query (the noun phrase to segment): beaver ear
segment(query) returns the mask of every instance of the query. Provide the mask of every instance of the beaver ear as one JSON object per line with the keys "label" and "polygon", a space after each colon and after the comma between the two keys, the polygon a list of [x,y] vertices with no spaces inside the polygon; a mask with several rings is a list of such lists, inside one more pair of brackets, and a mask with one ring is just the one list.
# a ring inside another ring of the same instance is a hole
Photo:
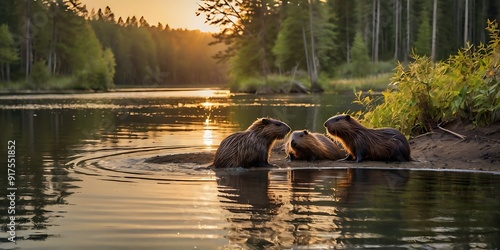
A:
{"label": "beaver ear", "polygon": [[351,115],[346,115],[345,118],[348,122],[349,121],[351,117],[349,116]]}
{"label": "beaver ear", "polygon": [[303,131],[305,135],[308,135],[308,131],[306,130]]}
{"label": "beaver ear", "polygon": [[264,118],[261,120],[264,125],[268,125],[270,122],[271,121],[265,118]]}

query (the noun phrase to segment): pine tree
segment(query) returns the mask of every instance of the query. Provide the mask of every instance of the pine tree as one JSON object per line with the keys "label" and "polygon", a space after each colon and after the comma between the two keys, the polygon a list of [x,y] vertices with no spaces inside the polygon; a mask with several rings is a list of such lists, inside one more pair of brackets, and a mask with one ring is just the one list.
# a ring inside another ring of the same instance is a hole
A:
{"label": "pine tree", "polygon": [[275,62],[277,67],[284,71],[290,70],[297,65],[302,69],[306,69],[307,66],[305,54],[305,46],[304,41],[308,39],[308,37],[303,31],[309,26],[308,17],[308,11],[302,7],[303,5],[296,2],[290,2],[286,7],[285,14],[285,18],[283,21],[272,51],[276,58]]}
{"label": "pine tree", "polygon": [[430,56],[431,52],[431,35],[432,29],[431,31],[430,18],[429,11],[425,5],[424,7],[421,11],[420,19],[417,36],[415,44],[415,52],[419,55],[425,55]]}
{"label": "pine tree", "polygon": [[351,47],[354,37],[356,30],[356,16],[354,8],[356,2],[351,0],[335,0],[327,2],[330,7],[330,9],[334,15],[331,19],[335,19],[334,23],[336,24],[337,36],[336,42],[337,46],[337,50],[331,51],[333,59],[337,63],[345,62],[350,64],[350,53]]}
{"label": "pine tree", "polygon": [[86,39],[81,39],[76,43],[74,57],[75,63],[79,65],[77,70],[75,72],[81,85],[81,87],[96,90],[104,90],[113,86],[113,79],[115,72],[115,63],[114,56],[110,49],[103,50],[101,45],[98,39],[90,25],[86,25],[85,29],[82,29],[82,35]]}
{"label": "pine tree", "polygon": [[10,71],[11,71],[10,67],[11,63],[13,63],[19,60],[18,52],[14,45],[14,41],[9,29],[8,25],[2,24],[0,27],[0,60],[1,80],[10,81]]}
{"label": "pine tree", "polygon": [[150,27],[149,23],[148,23],[144,17],[145,16],[141,16],[140,20],[139,18],[139,23],[140,27]]}
{"label": "pine tree", "polygon": [[104,13],[104,17],[103,15],[104,20],[110,22],[115,23],[115,16],[113,12],[112,12],[110,7],[108,6],[106,6]]}
{"label": "pine tree", "polygon": [[[335,20],[334,14],[330,14],[329,6],[324,3],[314,1],[310,3],[311,9],[307,1],[292,1],[286,6],[285,15],[286,16],[282,23],[279,33],[272,51],[276,58],[276,65],[286,71],[290,70],[297,65],[302,69],[306,69],[308,64],[307,55],[309,55],[310,62],[312,62],[312,49],[314,41],[314,54],[318,59],[317,66],[324,68],[331,68],[334,62],[334,58],[330,52],[336,50],[336,35],[334,21]],[[312,13],[313,20],[310,19],[310,9]],[[312,31],[313,40],[310,39]]]}
{"label": "pine tree", "polygon": [[315,1],[313,14],[315,19],[312,20],[314,27],[314,36],[316,43],[316,48],[319,65],[319,69],[328,71],[332,69],[339,60],[334,52],[340,47],[341,41],[339,41],[338,30],[337,24],[338,20],[334,8],[337,7],[333,5],[334,1],[330,0],[325,3],[321,1]]}
{"label": "pine tree", "polygon": [[352,69],[354,69],[352,71],[355,76],[363,76],[367,74],[368,72],[368,65],[370,61],[369,55],[368,54],[368,50],[367,46],[362,37],[361,32],[356,32],[354,39],[352,48],[351,53],[351,60],[353,65]]}

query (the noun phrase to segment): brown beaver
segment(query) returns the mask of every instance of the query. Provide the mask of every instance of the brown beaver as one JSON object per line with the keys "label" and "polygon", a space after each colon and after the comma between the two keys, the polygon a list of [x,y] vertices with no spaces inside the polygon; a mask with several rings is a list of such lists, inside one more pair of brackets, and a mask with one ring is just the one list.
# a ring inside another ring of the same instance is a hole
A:
{"label": "brown beaver", "polygon": [[410,161],[410,146],[405,136],[397,130],[392,128],[373,129],[369,129],[363,126],[353,118],[348,115],[337,115],[328,119],[324,124],[328,134],[332,136],[342,143],[349,155],[359,163],[364,159],[370,160],[391,161]]}
{"label": "brown beaver", "polygon": [[215,154],[214,160],[212,165],[216,168],[232,168],[241,167],[245,168],[252,167],[267,167],[272,166],[269,162],[270,150],[277,139],[283,139],[291,130],[289,126],[285,123],[271,118],[259,118],[244,131],[235,133],[227,137],[221,141],[220,145]]}
{"label": "brown beaver", "polygon": [[346,157],[346,153],[342,151],[340,147],[336,144],[329,138],[319,133],[312,133],[307,130],[297,130],[292,133],[287,143],[286,142],[285,150],[287,154],[287,158],[290,160],[305,160],[310,161],[327,159],[330,160],[335,160],[342,159]]}

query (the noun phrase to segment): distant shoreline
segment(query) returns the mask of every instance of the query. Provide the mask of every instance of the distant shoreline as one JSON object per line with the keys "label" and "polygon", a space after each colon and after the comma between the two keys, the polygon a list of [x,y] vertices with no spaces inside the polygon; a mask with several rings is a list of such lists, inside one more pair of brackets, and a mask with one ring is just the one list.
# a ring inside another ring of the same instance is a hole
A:
{"label": "distant shoreline", "polygon": [[91,90],[77,90],[73,89],[55,90],[27,90],[29,89],[21,90],[0,90],[0,95],[28,95],[51,94],[83,94],[87,93],[89,94],[96,93],[119,92],[145,92],[168,91],[188,91],[205,90],[209,89],[214,90],[226,90],[226,88],[219,86],[210,86],[202,87],[204,86],[182,87],[167,87],[151,88],[136,86],[138,87],[122,87],[106,90],[101,90],[97,91]]}

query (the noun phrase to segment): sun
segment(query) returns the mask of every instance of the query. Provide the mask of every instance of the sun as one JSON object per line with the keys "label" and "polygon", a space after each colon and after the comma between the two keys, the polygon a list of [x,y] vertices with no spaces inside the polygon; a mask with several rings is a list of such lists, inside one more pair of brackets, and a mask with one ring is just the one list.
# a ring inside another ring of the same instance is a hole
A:
{"label": "sun", "polygon": [[203,32],[207,32],[214,33],[218,32],[220,29],[221,28],[211,25],[210,25],[207,23],[205,23],[205,18],[202,13],[201,15],[197,16],[194,18],[192,20],[187,26],[189,27],[189,29],[195,30],[199,30]]}

